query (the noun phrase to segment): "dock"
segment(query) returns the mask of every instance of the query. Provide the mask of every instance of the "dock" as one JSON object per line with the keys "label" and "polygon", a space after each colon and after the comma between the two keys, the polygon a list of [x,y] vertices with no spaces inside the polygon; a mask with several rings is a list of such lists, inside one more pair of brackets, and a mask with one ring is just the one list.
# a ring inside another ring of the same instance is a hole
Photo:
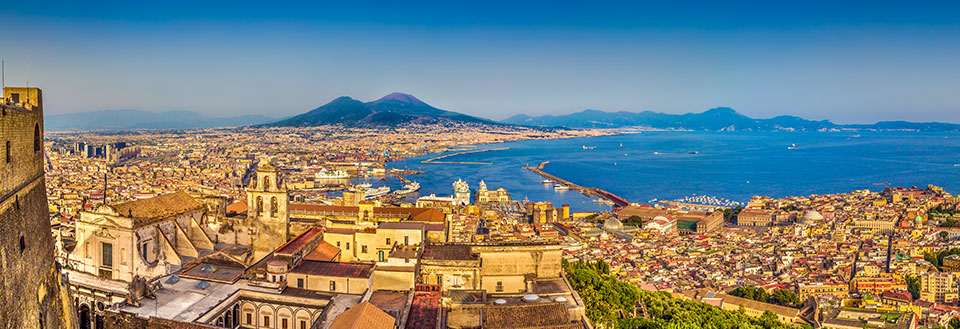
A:
{"label": "dock", "polygon": [[451,164],[471,164],[490,165],[493,163],[487,162],[479,162],[457,161],[437,161],[449,157],[468,154],[485,152],[505,150],[510,149],[507,147],[502,148],[488,149],[481,150],[465,151],[444,155],[421,161],[421,163]]}
{"label": "dock", "polygon": [[596,197],[607,200],[613,203],[615,207],[624,207],[630,205],[630,202],[614,194],[598,188],[580,186],[568,181],[548,173],[543,170],[550,161],[544,161],[536,167],[524,167],[524,168],[556,183],[564,185],[572,190],[576,190],[589,197]]}
{"label": "dock", "polygon": [[659,203],[665,204],[671,206],[675,206],[681,208],[702,211],[710,211],[730,209],[729,207],[699,204],[687,203],[673,201],[661,200],[660,199]]}

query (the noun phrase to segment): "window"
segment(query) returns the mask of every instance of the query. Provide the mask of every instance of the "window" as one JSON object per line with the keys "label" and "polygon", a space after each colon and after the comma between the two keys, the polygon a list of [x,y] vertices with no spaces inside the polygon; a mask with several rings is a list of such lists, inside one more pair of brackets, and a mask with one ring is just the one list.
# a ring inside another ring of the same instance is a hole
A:
{"label": "window", "polygon": [[13,103],[15,104],[20,103],[20,94],[18,93],[11,93],[12,104]]}
{"label": "window", "polygon": [[436,281],[438,285],[442,285],[443,281],[443,275],[441,274],[437,274],[436,279]]}
{"label": "window", "polygon": [[367,247],[366,245],[362,245],[361,248],[361,253],[367,253]]}
{"label": "window", "polygon": [[126,265],[125,257],[124,256],[126,255],[126,251],[125,248],[121,248],[120,261],[121,265]]}
{"label": "window", "polygon": [[263,326],[269,326],[270,322],[270,320],[269,316],[265,315],[263,317]]}
{"label": "window", "polygon": [[503,290],[503,282],[501,281],[497,281],[496,287],[496,291],[498,292],[502,292]]}
{"label": "window", "polygon": [[283,318],[281,324],[282,322],[281,328],[284,329],[288,329],[288,320],[287,318]]}
{"label": "window", "polygon": [[40,134],[39,124],[35,124],[34,139],[34,150],[35,152],[39,152],[41,150],[42,146],[42,142]]}
{"label": "window", "polygon": [[386,238],[386,245],[390,246],[391,244],[391,238]]}
{"label": "window", "polygon": [[107,267],[112,267],[113,263],[112,244],[108,243],[102,243],[101,254],[101,262],[102,266]]}
{"label": "window", "polygon": [[307,329],[307,324],[305,320],[300,320],[300,329]]}
{"label": "window", "polygon": [[271,217],[277,217],[278,209],[278,200],[274,195],[271,200],[271,212],[270,210]]}
{"label": "window", "polygon": [[346,250],[350,250],[350,247],[351,243],[350,242],[346,242]]}
{"label": "window", "polygon": [[385,257],[384,255],[384,251],[378,251],[378,258],[380,262],[383,262]]}
{"label": "window", "polygon": [[297,288],[304,288],[304,280],[302,278],[298,278],[297,281]]}
{"label": "window", "polygon": [[336,291],[336,281],[331,280],[329,283],[329,290],[332,291]]}
{"label": "window", "polygon": [[5,158],[7,163],[11,162],[11,143],[10,141],[6,141],[5,144]]}
{"label": "window", "polygon": [[336,245],[339,249],[341,247],[341,243],[342,242],[338,241],[337,240]]}
{"label": "window", "polygon": [[246,324],[250,325],[254,324],[252,322],[252,313],[246,313]]}
{"label": "window", "polygon": [[404,245],[409,245],[409,236],[404,236]]}

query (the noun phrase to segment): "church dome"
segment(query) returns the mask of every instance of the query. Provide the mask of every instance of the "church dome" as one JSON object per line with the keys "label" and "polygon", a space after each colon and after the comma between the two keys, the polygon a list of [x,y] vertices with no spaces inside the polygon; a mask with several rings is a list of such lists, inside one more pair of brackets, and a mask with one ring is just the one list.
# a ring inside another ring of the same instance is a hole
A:
{"label": "church dome", "polygon": [[621,231],[622,231],[623,227],[623,225],[621,221],[620,221],[616,218],[610,217],[612,218],[607,219],[604,224],[603,227],[604,229],[612,232]]}
{"label": "church dome", "polygon": [[812,211],[808,211],[803,215],[802,220],[805,222],[809,222],[823,220],[824,218],[820,213],[814,210],[810,210]]}
{"label": "church dome", "polygon": [[918,215],[914,218],[914,222],[917,224],[922,224],[923,220],[921,216],[919,215]]}

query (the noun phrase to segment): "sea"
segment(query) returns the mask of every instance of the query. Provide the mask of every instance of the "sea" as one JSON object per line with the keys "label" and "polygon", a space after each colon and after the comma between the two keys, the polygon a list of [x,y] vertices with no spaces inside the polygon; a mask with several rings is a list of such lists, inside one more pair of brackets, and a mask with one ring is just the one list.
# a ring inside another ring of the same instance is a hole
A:
{"label": "sea", "polygon": [[[406,197],[411,201],[422,195],[450,196],[453,192],[452,182],[462,178],[474,192],[482,180],[490,189],[505,188],[514,200],[551,201],[556,205],[569,204],[574,211],[599,211],[611,208],[575,191],[555,191],[552,185],[542,184],[543,178],[523,168],[549,161],[543,170],[581,186],[601,188],[636,203],[708,197],[744,203],[756,195],[776,197],[839,193],[861,190],[881,191],[886,186],[925,187],[929,184],[940,186],[953,193],[960,193],[960,133],[892,132],[696,132],[658,131],[596,137],[552,140],[532,140],[470,146],[470,150],[505,148],[509,149],[452,156],[442,161],[486,162],[491,164],[457,164],[421,163],[427,159],[456,152],[433,153],[388,163],[388,167],[422,170],[424,174],[406,176],[422,185],[419,193]],[[375,186],[387,185],[396,190],[404,185],[398,179],[369,181]]]}

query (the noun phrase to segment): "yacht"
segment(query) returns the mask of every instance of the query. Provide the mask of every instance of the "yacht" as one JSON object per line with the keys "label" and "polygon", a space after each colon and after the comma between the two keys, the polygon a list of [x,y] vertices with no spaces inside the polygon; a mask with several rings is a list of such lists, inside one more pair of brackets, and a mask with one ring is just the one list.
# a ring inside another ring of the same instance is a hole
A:
{"label": "yacht", "polygon": [[365,191],[366,197],[368,199],[375,198],[386,194],[390,192],[390,188],[386,186],[381,186],[381,187],[374,189],[369,189]]}
{"label": "yacht", "polygon": [[420,188],[420,184],[416,182],[411,182],[413,183],[407,184],[403,187],[404,188],[395,192],[395,193],[399,195],[404,195],[413,193],[419,190]]}
{"label": "yacht", "polygon": [[554,190],[557,191],[565,191],[571,189],[566,185],[558,183],[557,183],[555,184],[554,185]]}

